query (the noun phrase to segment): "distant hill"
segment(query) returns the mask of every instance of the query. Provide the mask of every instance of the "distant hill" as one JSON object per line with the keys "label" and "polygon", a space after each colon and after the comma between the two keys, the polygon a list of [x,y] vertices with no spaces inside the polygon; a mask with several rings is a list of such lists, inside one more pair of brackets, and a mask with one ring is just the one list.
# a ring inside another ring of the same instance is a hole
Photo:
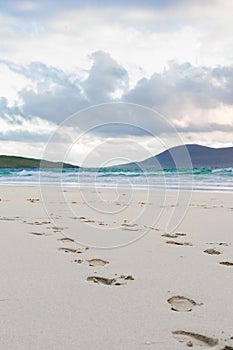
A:
{"label": "distant hill", "polygon": [[[156,159],[163,168],[178,167],[188,167],[190,165],[194,168],[198,167],[207,168],[214,168],[233,167],[233,147],[227,148],[219,148],[217,149],[199,145],[193,144],[188,145],[175,147],[161,153],[155,157]],[[142,162],[144,166],[149,165],[154,162],[153,157]],[[191,164],[190,164],[188,159],[187,154],[189,154],[190,158]]]}
{"label": "distant hill", "polygon": [[[143,169],[148,168],[224,168],[233,167],[233,147],[225,148],[214,148],[193,144],[186,145],[183,145],[171,148],[157,155],[140,162],[131,163],[109,167],[109,169],[136,169],[140,167]],[[6,156],[2,155],[0,158],[0,168],[39,168],[41,160],[37,159],[13,156]],[[62,166],[65,168],[80,168],[77,166],[65,163],[57,162],[43,161],[43,167],[50,168],[59,168]]]}
{"label": "distant hill", "polygon": [[171,148],[157,155],[147,159],[143,161],[121,165],[117,166],[117,168],[126,169],[131,169],[141,167],[142,169],[149,168],[220,168],[233,167],[233,147],[225,148],[212,148],[204,146],[193,144],[189,144],[187,145],[183,145]]}
{"label": "distant hill", "polygon": [[[29,158],[14,156],[10,156],[0,155],[0,168],[39,168],[41,160],[39,159]],[[62,166],[65,168],[77,168],[77,166],[65,163],[57,162],[43,161],[43,167],[48,168],[59,168]]]}

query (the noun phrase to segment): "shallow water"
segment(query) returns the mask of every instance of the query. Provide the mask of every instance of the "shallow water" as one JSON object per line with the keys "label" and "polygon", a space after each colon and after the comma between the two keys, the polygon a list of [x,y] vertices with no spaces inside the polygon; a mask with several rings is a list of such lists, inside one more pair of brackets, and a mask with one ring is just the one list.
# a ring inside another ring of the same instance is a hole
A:
{"label": "shallow water", "polygon": [[105,187],[114,188],[117,186],[123,187],[146,188],[144,187],[158,188],[192,190],[224,191],[229,192],[233,192],[233,168],[212,169],[208,168],[182,169],[162,169],[164,170],[148,169],[144,170],[138,169],[134,170],[126,169],[108,169],[104,168],[98,169],[85,169],[83,168],[77,169],[16,169],[0,169],[0,185],[28,185],[33,186],[46,185],[68,187],[84,186],[91,187]]}

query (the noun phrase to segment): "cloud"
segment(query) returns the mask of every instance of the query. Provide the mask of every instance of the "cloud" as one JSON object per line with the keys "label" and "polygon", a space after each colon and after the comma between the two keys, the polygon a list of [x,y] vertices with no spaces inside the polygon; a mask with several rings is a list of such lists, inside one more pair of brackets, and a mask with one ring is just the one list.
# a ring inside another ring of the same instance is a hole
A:
{"label": "cloud", "polygon": [[36,142],[44,142],[48,141],[50,136],[56,129],[56,125],[52,123],[37,117],[28,117],[26,118],[21,115],[12,113],[8,108],[5,113],[1,113],[0,118],[0,126],[1,124],[0,133],[0,141],[14,141],[27,142],[31,141]]}
{"label": "cloud", "polygon": [[48,66],[40,62],[33,62],[27,66],[21,65],[17,65],[11,62],[7,62],[2,60],[1,63],[5,63],[10,70],[31,80],[31,86],[21,89],[18,93],[21,103],[20,108],[22,115],[31,116],[36,116],[56,122],[60,122],[79,109],[84,108],[87,104],[80,87],[78,78],[72,75],[66,73],[61,70],[54,67]]}
{"label": "cloud", "polygon": [[9,106],[8,101],[5,97],[0,97],[0,141],[14,141],[27,142],[31,141],[36,142],[44,142],[48,141],[51,135],[56,129],[57,125],[45,119],[43,119],[37,116],[24,115],[22,110],[18,105],[13,106]]}
{"label": "cloud", "polygon": [[93,61],[93,64],[89,72],[88,78],[84,82],[82,86],[90,104],[95,104],[102,103],[110,101],[114,99],[114,93],[117,93],[121,96],[123,92],[128,89],[128,74],[126,70],[111,57],[108,53],[101,51],[97,51],[90,56]]}
{"label": "cloud", "polygon": [[0,31],[1,51],[2,57],[24,64],[39,60],[48,65],[54,65],[67,71],[74,70],[77,64],[83,69],[89,68],[91,63],[86,57],[90,52],[101,50],[108,52],[121,64],[127,69],[130,79],[136,81],[140,76],[140,66],[147,76],[151,75],[154,71],[161,71],[169,59],[176,59],[181,62],[188,61],[194,64],[196,60],[202,65],[229,64],[232,60],[232,18],[233,2],[228,0],[194,1],[187,0],[181,1],[125,1],[110,2],[106,1],[48,1],[43,0],[32,2],[41,6],[37,11],[21,11],[17,10],[18,1],[5,1],[0,7],[0,18],[2,25]]}
{"label": "cloud", "polygon": [[[25,145],[35,139],[37,144],[46,138],[58,124],[71,114],[96,104],[122,101],[144,105],[156,109],[166,117],[164,123],[153,113],[134,109],[130,106],[122,111],[121,105],[94,110],[90,109],[78,117],[73,129],[73,140],[81,129],[94,128],[90,137],[96,137],[101,140],[107,137],[124,139],[127,145],[127,134],[138,139],[149,137],[146,129],[157,135],[166,135],[171,121],[185,140],[200,140],[205,144],[218,144],[230,141],[233,119],[233,72],[232,61],[233,29],[232,20],[233,2],[229,0],[151,0],[139,1],[77,0],[50,0],[28,0],[22,1],[12,0],[3,2],[0,6],[0,40],[1,44],[0,57],[0,139],[25,141]],[[123,125],[126,121],[138,127]],[[102,123],[112,123],[111,125],[98,127]],[[72,128],[69,124],[68,139]],[[83,145],[83,154],[88,150]]]}
{"label": "cloud", "polygon": [[[205,128],[205,115],[209,109],[213,110],[218,108],[222,108],[223,105],[233,105],[233,97],[232,93],[233,83],[233,67],[215,67],[217,68],[193,66],[189,63],[179,64],[175,62],[171,62],[168,69],[164,70],[161,74],[155,73],[149,78],[144,78],[138,81],[136,86],[124,96],[125,100],[132,103],[137,103],[154,108],[162,113],[171,120],[181,119],[180,121],[189,115],[190,125],[195,119],[196,110],[202,111],[202,120],[200,124]],[[224,120],[224,114],[217,117]],[[218,120],[215,120],[215,127]]]}
{"label": "cloud", "polygon": [[107,53],[102,51],[92,53],[91,57],[93,64],[88,72],[88,76],[84,80],[74,74],[70,74],[66,73],[60,69],[46,65],[40,62],[34,62],[26,66],[14,64],[14,63],[1,60],[0,63],[5,64],[10,70],[31,80],[33,86],[21,89],[18,93],[21,103],[20,109],[22,114],[28,116],[36,116],[59,123],[74,113],[84,108],[100,103],[108,102],[115,99],[116,95],[120,96],[128,89],[128,75],[126,70],[119,64]]}
{"label": "cloud", "polygon": [[4,97],[0,97],[0,109],[1,113],[5,113],[9,111],[9,109],[7,105],[7,99]]}
{"label": "cloud", "polygon": [[50,120],[54,122],[60,123],[78,110],[83,108],[86,104],[80,93],[80,91],[75,85],[72,89],[70,86],[63,85],[57,85],[53,87],[48,86],[46,82],[37,84],[37,91],[25,89],[20,91],[19,95],[23,102],[21,108],[23,115],[35,115],[40,117],[46,119]]}
{"label": "cloud", "polygon": [[[19,65],[6,61],[0,61],[16,74],[23,76],[31,81],[30,86],[19,90],[18,95],[21,104],[16,104],[10,107],[5,97],[0,98],[0,117],[13,116],[12,123],[18,123],[19,115],[24,121],[31,120],[38,124],[37,120],[44,120],[57,125],[65,120],[71,115],[78,113],[67,122],[68,127],[73,127],[79,133],[83,131],[104,137],[109,136],[114,137],[132,135],[140,137],[151,134],[156,135],[175,132],[175,127],[178,132],[188,133],[207,132],[213,130],[226,131],[232,128],[233,122],[233,97],[231,92],[233,88],[233,66],[208,67],[204,66],[195,66],[189,63],[180,64],[174,61],[170,62],[167,69],[160,73],[155,73],[149,78],[144,77],[137,82],[136,86],[130,89],[127,70],[106,52],[98,51],[91,54],[92,66],[86,72],[85,78],[39,62],[34,62],[27,65]],[[136,105],[148,107],[160,112],[164,117],[153,111]],[[96,104],[105,104],[94,108],[89,108]],[[20,137],[21,129],[17,129],[18,137]],[[123,102],[112,104],[110,102]]]}

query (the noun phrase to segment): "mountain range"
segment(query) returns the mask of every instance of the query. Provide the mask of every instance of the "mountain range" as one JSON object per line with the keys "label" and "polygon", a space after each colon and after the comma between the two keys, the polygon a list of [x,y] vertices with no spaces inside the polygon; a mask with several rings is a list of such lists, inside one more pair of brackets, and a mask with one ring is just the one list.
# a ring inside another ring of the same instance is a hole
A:
{"label": "mountain range", "polygon": [[224,168],[233,167],[233,147],[223,148],[213,148],[199,145],[195,144],[188,144],[171,148],[157,155],[140,162],[135,163],[131,163],[126,166],[129,168],[137,167],[146,168],[211,168]]}
{"label": "mountain range", "polygon": [[[214,148],[193,144],[190,144],[173,147],[159,154],[139,162],[130,163],[121,165],[113,166],[111,168],[125,169],[144,168],[211,168],[224,168],[233,167],[233,147],[223,148]],[[39,159],[29,158],[14,156],[10,156],[0,155],[0,168],[39,168],[41,160]],[[43,161],[43,168],[59,168],[62,166],[65,168],[78,168],[78,166],[66,163],[46,161]]]}

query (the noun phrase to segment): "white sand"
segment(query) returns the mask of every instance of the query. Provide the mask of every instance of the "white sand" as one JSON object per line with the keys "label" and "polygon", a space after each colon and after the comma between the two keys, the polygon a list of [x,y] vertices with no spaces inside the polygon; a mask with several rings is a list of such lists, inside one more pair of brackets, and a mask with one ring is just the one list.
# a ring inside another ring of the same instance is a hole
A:
{"label": "white sand", "polygon": [[[0,237],[1,243],[0,266],[1,273],[0,294],[0,350],[9,350],[74,350],[139,350],[143,349],[170,350],[188,348],[186,342],[196,348],[196,340],[192,337],[183,336],[185,343],[180,343],[171,332],[180,330],[195,333],[220,340],[214,349],[223,349],[226,345],[233,346],[233,314],[232,298],[233,294],[233,266],[220,265],[219,262],[233,262],[233,208],[232,194],[196,192],[188,204],[189,196],[183,193],[177,200],[177,192],[169,192],[164,202],[162,191],[151,191],[147,199],[143,190],[134,191],[130,196],[130,191],[123,189],[118,193],[112,190],[99,189],[98,197],[93,189],[78,190],[68,189],[64,192],[54,189],[45,190],[42,198],[38,188],[14,187],[1,187],[0,215]],[[204,305],[197,305],[189,312],[172,311],[168,299],[177,295],[189,298]],[[85,280],[90,276],[116,278],[122,275],[133,275],[134,280],[120,280],[124,285],[104,285]],[[163,237],[171,214],[175,209],[170,228],[174,231],[188,235],[175,238]],[[128,243],[144,234],[144,236],[133,243],[120,248],[109,249],[83,248],[88,245],[106,247]],[[86,259],[100,258],[110,262],[104,266],[90,267]],[[222,253],[219,255],[212,255],[202,252],[209,248],[214,248]],[[84,244],[59,241],[66,235]],[[58,248],[82,249],[82,253],[67,253]],[[187,242],[193,244],[178,246],[165,241]],[[47,216],[46,210],[52,215],[53,223],[47,223],[52,219]],[[73,260],[82,259],[80,265]],[[176,227],[174,226],[183,218],[182,222]],[[150,226],[155,227],[146,234]],[[209,345],[199,341],[203,347]],[[33,202],[29,198],[41,200]],[[188,208],[185,216],[183,212]],[[90,220],[95,222],[84,222]]]}

